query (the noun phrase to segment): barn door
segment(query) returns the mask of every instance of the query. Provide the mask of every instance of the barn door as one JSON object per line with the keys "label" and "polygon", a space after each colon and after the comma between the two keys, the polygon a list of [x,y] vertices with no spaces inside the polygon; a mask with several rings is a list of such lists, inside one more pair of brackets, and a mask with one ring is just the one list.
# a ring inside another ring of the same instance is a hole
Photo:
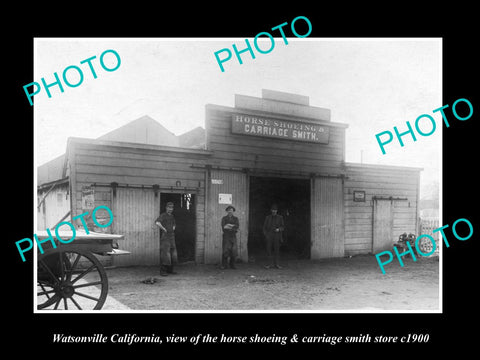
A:
{"label": "barn door", "polygon": [[340,257],[344,256],[344,223],[343,190],[343,182],[341,178],[325,177],[312,178],[312,233],[311,258],[316,259],[323,258]]}
{"label": "barn door", "polygon": [[113,208],[112,210],[114,215],[113,230],[114,234],[124,234],[124,239],[118,241],[119,248],[131,252],[128,255],[114,256],[113,263],[116,265],[155,265],[159,264],[159,234],[154,223],[159,214],[159,199],[151,189],[123,188],[117,188],[113,197]]}
{"label": "barn door", "polygon": [[393,236],[393,201],[388,199],[374,199],[373,234],[373,244],[372,249],[373,253],[377,253],[381,251],[391,250],[394,241]]}
{"label": "barn door", "polygon": [[238,250],[239,258],[246,262],[248,258],[247,244],[248,236],[247,217],[248,219],[248,199],[247,174],[239,171],[210,170],[208,178],[208,193],[206,226],[205,255],[205,264],[212,264],[221,262],[222,242],[221,218],[226,215],[225,209],[231,203],[237,211],[233,214],[238,217],[240,225],[237,235]]}

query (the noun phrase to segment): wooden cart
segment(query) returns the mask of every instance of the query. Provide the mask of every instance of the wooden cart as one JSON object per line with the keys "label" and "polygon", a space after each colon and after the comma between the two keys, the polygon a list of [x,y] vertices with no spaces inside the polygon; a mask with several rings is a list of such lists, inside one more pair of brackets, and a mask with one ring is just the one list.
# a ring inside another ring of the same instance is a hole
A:
{"label": "wooden cart", "polygon": [[[51,232],[57,247],[53,247],[51,240],[42,244],[43,254],[37,251],[37,309],[56,310],[100,310],[104,305],[108,292],[108,278],[104,267],[96,255],[108,256],[129,253],[125,251],[119,250],[116,241],[123,238],[123,235],[99,233],[90,231],[88,235],[83,230],[77,230],[73,241],[67,244],[58,241],[54,231]],[[65,241],[72,238],[72,231],[59,231],[58,236]],[[39,240],[47,239],[49,234],[45,231],[38,231],[37,236]]]}

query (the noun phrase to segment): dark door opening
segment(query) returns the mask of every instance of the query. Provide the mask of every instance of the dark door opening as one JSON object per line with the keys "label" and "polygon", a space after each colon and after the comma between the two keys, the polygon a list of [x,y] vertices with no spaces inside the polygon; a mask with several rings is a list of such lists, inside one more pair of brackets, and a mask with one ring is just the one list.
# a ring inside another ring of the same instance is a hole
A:
{"label": "dark door opening", "polygon": [[175,241],[177,250],[178,260],[181,263],[195,260],[196,221],[195,212],[195,194],[179,193],[161,193],[160,200],[160,212],[163,213],[167,202],[174,202],[174,209],[173,214],[175,218],[176,227],[175,234]]}
{"label": "dark door opening", "polygon": [[270,214],[271,205],[274,203],[279,207],[278,213],[284,217],[285,227],[283,242],[280,249],[282,256],[286,256],[291,258],[310,259],[310,179],[296,179],[265,177],[258,177],[250,176],[249,205],[249,224],[248,247],[249,257],[262,257],[266,255],[265,240],[262,230],[265,217]]}

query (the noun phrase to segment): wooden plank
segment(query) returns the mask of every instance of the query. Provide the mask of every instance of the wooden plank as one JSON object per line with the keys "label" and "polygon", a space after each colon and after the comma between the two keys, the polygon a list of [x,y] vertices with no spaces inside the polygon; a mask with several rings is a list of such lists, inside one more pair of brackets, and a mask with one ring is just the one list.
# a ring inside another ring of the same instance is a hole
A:
{"label": "wooden plank", "polygon": [[316,154],[312,156],[300,156],[289,151],[285,151],[270,149],[268,153],[260,149],[254,151],[250,148],[245,148],[233,146],[215,150],[216,154],[215,159],[221,159],[244,160],[251,162],[252,164],[260,162],[277,163],[281,164],[299,162],[305,163],[305,166],[317,166],[320,164],[328,165],[328,163],[332,163],[341,164],[342,159],[337,155],[321,154],[323,155]]}
{"label": "wooden plank", "polygon": [[[410,181],[400,181],[396,179],[384,177],[366,179],[355,179],[351,178],[349,174],[346,174],[347,177],[345,182],[345,186],[351,194],[348,194],[353,196],[353,190],[374,190],[378,188],[381,189],[390,189],[394,190],[398,188],[409,190],[416,193],[416,182]],[[368,191],[366,195],[373,195],[376,193],[373,191]]]}
{"label": "wooden plank", "polygon": [[[374,196],[397,197],[406,197],[407,201],[393,201],[393,207],[384,214],[390,214],[389,225],[384,228],[385,234],[379,235],[378,228],[375,237],[382,237],[389,240],[385,240],[384,248],[391,248],[391,244],[398,238],[399,233],[402,233],[414,223],[417,206],[418,184],[419,180],[418,170],[401,168],[385,168],[373,166],[351,166],[347,163],[346,168],[347,179],[345,179],[345,219],[346,242],[345,249],[346,253],[350,253],[352,249],[351,244],[370,238],[371,243],[374,235],[372,229],[374,220],[373,216]],[[366,190],[366,202],[353,202],[353,190]],[[364,253],[372,250],[372,242],[370,245],[362,248],[355,248],[355,253]]]}
{"label": "wooden plank", "polygon": [[408,184],[412,185],[417,183],[417,179],[411,177],[392,174],[365,174],[361,175],[349,173],[347,169],[346,173],[347,177],[345,185],[349,187],[355,187],[356,183],[371,182],[386,182],[394,184]]}
{"label": "wooden plank", "polygon": [[227,164],[232,167],[238,166],[251,168],[269,166],[269,168],[280,169],[284,169],[292,165],[296,167],[297,171],[314,172],[319,171],[323,168],[333,168],[335,173],[341,173],[341,160],[336,161],[319,158],[317,159],[310,159],[294,158],[277,155],[260,155],[238,152],[232,152],[228,151],[224,151],[218,152],[213,163],[221,162]]}
{"label": "wooden plank", "polygon": [[85,165],[81,164],[77,166],[77,176],[84,174],[92,174],[101,175],[109,178],[120,175],[125,176],[152,177],[158,178],[180,180],[192,180],[203,181],[204,176],[202,171],[192,171],[188,169],[184,170],[173,170],[162,168],[157,169],[122,167],[118,166],[96,165]]}
{"label": "wooden plank", "polygon": [[235,161],[235,166],[248,167],[259,167],[264,165],[263,161],[267,164],[274,165],[280,168],[291,163],[295,165],[299,163],[305,164],[305,168],[311,166],[316,167],[329,165],[320,161],[342,162],[344,158],[345,132],[344,128],[329,127],[330,131],[329,145],[313,143],[297,142],[293,140],[286,140],[235,134],[231,133],[231,116],[237,109],[206,107],[206,116],[207,146],[211,151],[216,151],[215,156],[228,161]]}
{"label": "wooden plank", "polygon": [[[80,160],[96,158],[117,159],[152,162],[158,162],[188,164],[197,163],[204,164],[211,157],[186,156],[183,154],[170,153],[156,154],[151,154],[138,152],[124,151],[112,151],[108,149],[102,150],[98,150],[86,149],[82,150],[76,155]],[[90,163],[90,159],[85,162]]]}
{"label": "wooden plank", "polygon": [[228,204],[219,204],[219,193],[231,194],[234,207],[236,208],[235,216],[239,217],[240,226],[237,235],[238,250],[239,256],[243,261],[248,261],[247,243],[248,239],[248,230],[247,226],[248,212],[248,202],[247,177],[245,173],[233,171],[217,170],[211,170],[210,178],[218,179],[222,179],[222,184],[214,184],[208,183],[208,193],[209,199],[206,211],[206,222],[205,263],[210,264],[214,264],[221,261],[222,240],[222,233],[220,225],[221,218],[226,215],[225,209]]}
{"label": "wooden plank", "polygon": [[255,148],[267,151],[272,148],[287,150],[300,154],[320,154],[324,152],[336,154],[342,153],[343,147],[343,142],[333,140],[328,144],[316,144],[305,142],[301,144],[292,140],[285,140],[281,139],[273,141],[269,138],[256,137],[245,135],[229,135],[213,131],[210,135],[210,141],[208,145],[210,150],[215,150],[219,148],[227,148],[231,145],[237,145],[249,148]]}
{"label": "wooden plank", "polygon": [[[238,161],[234,166],[247,167],[251,167],[256,164],[252,164],[252,159],[246,161],[243,159],[236,159],[231,155],[236,155],[242,157],[246,156],[242,153],[230,154],[219,153],[215,162],[221,164],[232,166],[231,161]],[[311,163],[317,167],[312,169],[307,166],[302,166],[297,169],[297,171],[308,171],[312,170],[320,171],[324,170],[330,172],[338,169],[340,162],[332,163],[328,161],[305,161],[300,162],[302,163],[313,162]],[[285,157],[278,156],[275,162],[266,159],[261,162],[257,162],[257,166],[269,169],[285,168]],[[115,160],[105,159],[106,163],[103,162],[100,157],[97,160],[89,161],[88,157],[84,157],[81,161],[90,164],[98,164],[98,166],[108,166],[108,162],[113,165],[121,164],[123,160]],[[125,164],[131,166],[136,163],[140,166],[146,168],[145,164],[139,163],[132,160],[134,162]],[[189,169],[189,171],[201,173],[202,169]],[[181,169],[181,165],[174,165],[174,169]],[[156,168],[162,167],[162,163],[157,163]],[[327,170],[323,169],[322,167],[331,167]],[[298,159],[293,160],[297,164],[299,163]],[[171,164],[164,164],[170,168]],[[96,171],[92,169],[91,171]]]}
{"label": "wooden plank", "polygon": [[[351,215],[358,213],[362,214],[365,213],[372,213],[373,206],[368,203],[355,202],[351,201],[346,201],[345,204],[345,213],[348,214],[353,214]],[[362,205],[357,205],[359,204],[364,204]]]}
{"label": "wooden plank", "polygon": [[345,214],[345,219],[348,220],[368,219],[370,220],[372,219],[372,215],[371,211],[369,212],[364,212],[360,213],[360,212],[355,213],[351,213],[346,211]]}
{"label": "wooden plank", "polygon": [[311,258],[314,259],[336,257],[342,257],[344,254],[344,247],[345,237],[343,203],[343,190],[342,179],[336,178],[315,178],[313,181],[313,190],[312,225],[312,239]]}
{"label": "wooden plank", "polygon": [[68,160],[70,177],[70,202],[71,214],[70,219],[72,223],[72,218],[82,213],[81,208],[81,203],[78,209],[78,202],[79,198],[78,198],[75,190],[77,185],[76,172],[76,163],[75,159],[76,155],[75,152],[74,147],[69,144],[67,147],[68,157],[67,155]]}
{"label": "wooden plank", "polygon": [[359,244],[346,244],[345,249],[345,255],[355,255],[362,254],[371,253],[372,251],[371,243],[361,243]]}
{"label": "wooden plank", "polygon": [[[346,189],[350,190],[352,194],[348,194],[353,198],[353,190],[359,190],[366,191],[366,195],[376,195],[376,189],[385,190],[387,189],[393,192],[397,189],[405,191],[406,190],[416,194],[416,183],[403,182],[399,182],[391,179],[381,178],[377,179],[363,180],[356,180],[354,183],[351,178],[348,178],[345,185]],[[349,177],[348,173],[346,176]],[[391,196],[396,196],[392,194]]]}
{"label": "wooden plank", "polygon": [[100,174],[77,174],[77,182],[86,185],[91,185],[95,183],[109,183],[113,181],[122,184],[152,186],[150,185],[158,184],[162,188],[168,189],[172,188],[180,191],[183,187],[192,188],[196,188],[200,189],[203,185],[201,180],[183,180],[181,186],[177,188],[175,184],[177,179],[165,179],[154,176],[146,177],[137,177],[134,175],[123,175],[107,176]]}
{"label": "wooden plank", "polygon": [[222,152],[217,154],[212,162],[213,165],[254,169],[264,170],[273,170],[299,172],[309,173],[313,172],[333,174],[341,174],[340,162],[320,161],[307,165],[299,159],[296,160],[298,161],[286,163],[282,158],[268,159],[261,158],[257,162],[245,157],[254,155],[244,155],[240,154],[238,158],[232,158],[231,154],[224,152]]}
{"label": "wooden plank", "polygon": [[187,148],[168,146],[144,144],[140,143],[135,143],[112,141],[108,141],[96,139],[70,138],[69,145],[78,149],[95,149],[100,150],[109,148],[121,152],[135,152],[155,154],[164,153],[168,153],[183,154],[189,156],[207,156],[210,154],[208,150],[191,148]]}
{"label": "wooden plank", "polygon": [[355,249],[359,250],[363,249],[364,250],[371,251],[371,241],[368,240],[370,239],[366,239],[362,241],[364,242],[351,243],[345,244],[345,248],[347,249],[347,248],[351,250]]}
{"label": "wooden plank", "polygon": [[230,138],[226,141],[224,137],[218,137],[211,141],[210,148],[213,151],[221,150],[219,151],[244,152],[256,154],[261,154],[265,156],[269,156],[273,154],[281,154],[289,157],[298,158],[306,158],[315,159],[320,157],[341,158],[342,150],[340,146],[336,148],[332,146],[323,145],[322,147],[304,147],[300,149],[294,149],[294,144],[285,141],[281,142],[279,141],[270,143],[256,140],[256,141],[229,142]]}
{"label": "wooden plank", "polygon": [[130,251],[131,255],[113,258],[113,263],[118,266],[135,265],[159,265],[159,235],[154,226],[154,220],[158,216],[159,208],[159,199],[155,197],[153,191],[148,191],[140,189],[134,189],[118,188],[113,203],[113,212],[115,221],[113,222],[114,232],[125,235],[122,245],[122,250]]}
{"label": "wooden plank", "polygon": [[376,200],[374,203],[373,235],[373,251],[376,253],[386,250],[391,250],[394,241],[393,234],[393,224],[392,201],[386,200]]}
{"label": "wooden plank", "polygon": [[163,158],[159,158],[155,160],[124,158],[102,155],[93,156],[89,155],[77,155],[77,165],[107,166],[140,169],[146,169],[144,168],[159,170],[164,170],[167,168],[173,171],[180,171],[203,172],[203,170],[198,168],[192,168],[191,166],[194,162],[191,160],[181,162],[176,159],[171,159],[171,161],[167,161]]}
{"label": "wooden plank", "polygon": [[350,233],[346,233],[345,240],[345,245],[349,244],[364,243],[368,243],[370,247],[372,240],[372,232],[369,232],[365,231],[363,232],[358,232],[355,236],[351,236],[354,234]]}

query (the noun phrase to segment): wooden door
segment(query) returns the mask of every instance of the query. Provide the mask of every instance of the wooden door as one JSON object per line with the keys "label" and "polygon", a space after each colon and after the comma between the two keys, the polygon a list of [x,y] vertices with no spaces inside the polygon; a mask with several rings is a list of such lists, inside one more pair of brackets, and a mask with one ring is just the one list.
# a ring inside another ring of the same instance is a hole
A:
{"label": "wooden door", "polygon": [[337,257],[344,257],[344,222],[343,189],[343,182],[341,178],[318,177],[312,179],[312,235],[311,258],[315,259]]}
{"label": "wooden door", "polygon": [[373,243],[372,250],[375,254],[382,251],[388,250],[392,250],[394,240],[393,237],[393,201],[388,199],[374,199],[373,230]]}
{"label": "wooden door", "polygon": [[118,188],[113,199],[113,208],[112,210],[114,215],[113,230],[114,234],[124,234],[124,239],[118,241],[119,249],[130,251],[129,255],[114,256],[113,263],[118,266],[135,265],[159,265],[159,233],[158,229],[154,224],[155,219],[158,217],[160,200],[158,196],[156,197],[153,190],[149,189],[125,188]]}

